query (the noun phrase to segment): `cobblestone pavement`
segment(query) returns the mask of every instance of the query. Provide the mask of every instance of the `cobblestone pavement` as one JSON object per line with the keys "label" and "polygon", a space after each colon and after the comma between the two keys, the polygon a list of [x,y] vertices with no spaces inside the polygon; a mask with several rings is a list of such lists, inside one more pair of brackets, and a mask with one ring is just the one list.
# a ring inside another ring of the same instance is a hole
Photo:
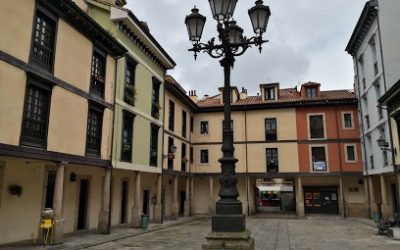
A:
{"label": "cobblestone pavement", "polygon": [[[304,219],[284,219],[251,217],[246,219],[247,225],[251,232],[256,244],[256,249],[293,250],[303,250],[307,249],[318,250],[343,250],[347,249],[356,250],[373,250],[377,249],[390,250],[400,250],[400,241],[396,241],[384,236],[376,236],[377,230],[369,219],[344,219],[340,217],[324,216],[315,216]],[[111,235],[87,234],[71,236],[65,239],[65,243],[57,246],[38,246],[34,247],[24,246],[5,248],[13,250],[17,249],[34,250],[42,249],[51,250],[64,250],[81,249],[98,250],[165,249],[180,250],[201,249],[201,244],[205,242],[205,236],[210,232],[211,226],[210,220],[204,217],[200,219],[180,219],[180,224],[168,222],[158,229],[154,227],[152,232],[129,228],[125,229],[115,229]]]}
{"label": "cobblestone pavement", "polygon": [[[359,250],[372,249],[393,249],[400,250],[400,242],[388,238],[383,236],[377,236],[375,228],[359,220],[347,220],[337,217],[309,217],[308,219],[300,220],[276,219],[254,218],[248,218],[247,223],[248,227],[251,231],[256,243],[256,249],[293,249],[332,250],[336,249],[341,250],[346,249]],[[135,249],[201,249],[201,243],[205,242],[205,236],[210,230],[210,220],[203,219],[191,222],[159,231],[127,238],[95,246],[87,249],[95,250],[118,249],[122,250]]]}

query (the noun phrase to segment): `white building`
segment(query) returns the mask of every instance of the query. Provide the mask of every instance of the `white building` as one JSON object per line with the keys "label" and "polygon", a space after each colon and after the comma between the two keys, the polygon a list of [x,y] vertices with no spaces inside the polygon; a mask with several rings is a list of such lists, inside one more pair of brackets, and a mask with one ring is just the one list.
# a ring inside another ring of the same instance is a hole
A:
{"label": "white building", "polygon": [[394,153],[390,150],[383,150],[378,146],[377,139],[384,139],[388,144],[388,148],[392,149],[391,125],[388,118],[387,110],[379,106],[378,99],[392,86],[400,79],[400,17],[397,12],[400,8],[400,0],[371,0],[366,3],[359,19],[348,44],[345,50],[353,56],[355,76],[355,87],[359,100],[359,116],[363,146],[364,175],[369,176],[370,205],[371,215],[375,212],[381,211],[384,218],[390,215],[398,208],[398,199],[396,194],[398,186],[394,171]]}

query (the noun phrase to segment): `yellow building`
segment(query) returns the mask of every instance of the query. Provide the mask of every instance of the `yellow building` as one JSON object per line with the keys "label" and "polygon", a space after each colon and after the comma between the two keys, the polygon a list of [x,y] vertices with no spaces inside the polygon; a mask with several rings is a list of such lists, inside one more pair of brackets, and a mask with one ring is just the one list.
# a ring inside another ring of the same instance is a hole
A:
{"label": "yellow building", "polygon": [[56,1],[26,0],[2,2],[0,13],[0,108],[0,244],[38,237],[41,212],[48,207],[54,208],[55,215],[56,241],[60,241],[63,234],[85,229],[97,229],[101,232],[108,231],[109,200],[102,194],[109,191],[109,182],[111,174],[111,158],[116,58],[125,54],[126,49],[90,18],[72,1],[62,0]]}

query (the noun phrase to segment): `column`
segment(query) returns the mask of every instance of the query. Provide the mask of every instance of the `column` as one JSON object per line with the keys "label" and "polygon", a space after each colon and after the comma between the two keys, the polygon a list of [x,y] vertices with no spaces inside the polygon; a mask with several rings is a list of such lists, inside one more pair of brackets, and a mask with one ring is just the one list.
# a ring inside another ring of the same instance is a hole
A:
{"label": "column", "polygon": [[339,213],[342,217],[346,217],[345,204],[344,190],[343,183],[343,177],[340,176],[339,179]]}
{"label": "column", "polygon": [[364,186],[364,210],[367,218],[370,218],[371,213],[370,212],[370,207],[369,196],[370,188],[368,184],[368,177],[364,177],[364,182],[363,180]]}
{"label": "column", "polygon": [[382,203],[381,205],[382,217],[385,221],[389,216],[391,216],[393,212],[393,210],[391,203],[390,205],[388,199],[387,186],[385,178],[383,174],[381,174],[380,177],[381,189]]}
{"label": "column", "polygon": [[186,217],[190,216],[190,180],[188,176],[186,179],[186,189],[185,194],[184,211],[184,216]]}
{"label": "column", "polygon": [[98,232],[104,234],[109,234],[110,232],[110,222],[111,224],[110,217],[110,192],[112,175],[112,171],[111,167],[106,169],[105,170],[105,177],[103,185],[103,193],[101,209],[99,216],[98,227]]}
{"label": "column", "polygon": [[161,223],[162,221],[162,200],[162,176],[160,173],[157,177],[157,186],[156,203],[154,209],[154,222],[157,223]]}
{"label": "column", "polygon": [[63,162],[59,162],[58,164],[57,162],[56,176],[54,189],[53,200],[53,206],[55,218],[54,223],[54,234],[53,243],[56,244],[61,244],[63,241],[63,232],[64,226],[63,209],[64,187],[65,166],[66,168],[67,163]]}
{"label": "column", "polygon": [[195,214],[194,209],[194,178],[193,175],[190,179],[190,215],[194,215]]}
{"label": "column", "polygon": [[141,195],[141,173],[137,171],[135,175],[135,182],[134,201],[134,206],[132,210],[131,222],[131,226],[133,227],[140,228],[142,210]]}
{"label": "column", "polygon": [[375,192],[375,188],[373,180],[373,176],[369,176],[368,178],[369,182],[370,192],[370,206],[371,218],[373,218],[375,212],[378,212],[377,201],[376,202]]}
{"label": "column", "polygon": [[209,176],[209,213],[212,214],[215,212],[215,208],[214,193],[213,180],[213,176]]}
{"label": "column", "polygon": [[172,212],[171,217],[176,220],[178,217],[179,210],[178,195],[178,176],[176,175],[174,176],[173,191],[173,195]]}
{"label": "column", "polygon": [[300,177],[296,177],[295,181],[296,183],[296,210],[298,217],[302,218],[303,217],[305,216],[304,201],[303,189],[302,182],[302,178]]}

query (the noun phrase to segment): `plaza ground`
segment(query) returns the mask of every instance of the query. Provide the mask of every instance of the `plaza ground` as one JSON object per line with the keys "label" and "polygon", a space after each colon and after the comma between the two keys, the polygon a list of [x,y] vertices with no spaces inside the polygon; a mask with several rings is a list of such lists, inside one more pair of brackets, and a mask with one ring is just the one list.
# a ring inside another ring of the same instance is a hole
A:
{"label": "plaza ground", "polygon": [[[309,216],[305,219],[269,218],[254,216],[247,218],[247,226],[251,231],[256,243],[256,249],[295,249],[330,250],[336,249],[340,250],[347,249],[378,249],[389,250],[400,249],[400,241],[396,241],[384,236],[377,236],[377,230],[372,222],[366,219],[345,219],[335,216]],[[141,229],[124,228],[114,229],[112,235],[100,235],[91,233],[69,236],[63,245],[53,246],[46,246],[46,249],[78,249],[103,250],[118,249],[122,250],[133,249],[201,249],[201,244],[205,242],[205,236],[210,230],[210,220],[204,216],[190,219],[180,219],[176,221],[167,221],[163,226],[151,224],[148,231]],[[22,244],[17,246],[3,247],[10,250],[21,249],[44,249],[43,246],[32,247],[32,244]]]}

